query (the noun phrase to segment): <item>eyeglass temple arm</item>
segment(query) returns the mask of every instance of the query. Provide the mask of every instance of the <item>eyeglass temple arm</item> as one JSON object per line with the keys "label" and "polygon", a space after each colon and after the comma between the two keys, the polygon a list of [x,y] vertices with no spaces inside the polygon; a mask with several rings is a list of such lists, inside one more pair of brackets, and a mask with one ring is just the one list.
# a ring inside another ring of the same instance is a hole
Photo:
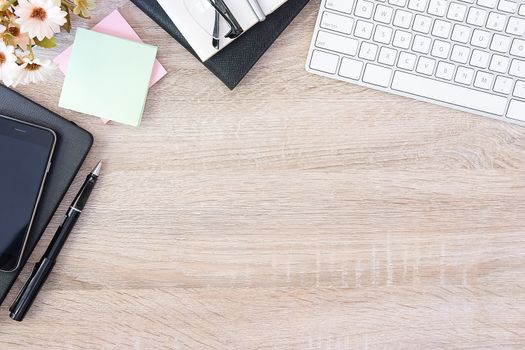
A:
{"label": "eyeglass temple arm", "polygon": [[231,29],[225,37],[233,39],[241,35],[243,33],[243,29],[231,12],[228,7],[223,0],[207,0],[213,6],[230,25]]}

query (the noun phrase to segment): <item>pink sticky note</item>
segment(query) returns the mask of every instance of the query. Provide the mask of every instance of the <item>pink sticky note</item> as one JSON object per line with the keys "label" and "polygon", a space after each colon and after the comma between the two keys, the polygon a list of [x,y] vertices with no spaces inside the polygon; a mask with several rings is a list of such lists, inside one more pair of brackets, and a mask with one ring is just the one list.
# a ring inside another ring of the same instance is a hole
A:
{"label": "pink sticky note", "polygon": [[[118,10],[115,10],[93,27],[92,30],[101,33],[137,42],[143,42],[140,38],[129,24],[119,12]],[[67,74],[67,70],[72,52],[73,45],[71,45],[54,59],[54,61],[59,67],[64,74]],[[151,87],[167,74],[167,72],[157,59],[155,61],[149,86]],[[107,124],[108,120],[102,120]]]}

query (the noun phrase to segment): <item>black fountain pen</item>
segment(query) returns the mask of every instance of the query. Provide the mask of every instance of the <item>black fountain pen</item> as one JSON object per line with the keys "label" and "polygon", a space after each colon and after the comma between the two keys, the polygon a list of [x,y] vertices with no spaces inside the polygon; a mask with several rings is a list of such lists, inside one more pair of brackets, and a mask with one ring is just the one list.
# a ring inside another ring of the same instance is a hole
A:
{"label": "black fountain pen", "polygon": [[10,317],[16,321],[22,321],[23,319],[54,266],[57,258],[63,246],[76,223],[98,179],[101,169],[102,164],[100,161],[92,172],[88,175],[82,187],[70,207],[62,223],[57,230],[45,253],[41,259],[35,266],[31,275],[11,307],[10,308]]}

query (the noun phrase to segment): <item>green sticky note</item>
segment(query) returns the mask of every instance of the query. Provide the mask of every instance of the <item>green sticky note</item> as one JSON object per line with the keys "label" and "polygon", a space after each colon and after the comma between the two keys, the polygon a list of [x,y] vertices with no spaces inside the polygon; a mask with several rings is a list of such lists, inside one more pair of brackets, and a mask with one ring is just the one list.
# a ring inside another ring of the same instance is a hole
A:
{"label": "green sticky note", "polygon": [[79,28],[77,31],[71,57],[58,106],[68,109],[133,126],[140,125],[148,90],[149,83],[157,51],[156,47],[119,38]]}

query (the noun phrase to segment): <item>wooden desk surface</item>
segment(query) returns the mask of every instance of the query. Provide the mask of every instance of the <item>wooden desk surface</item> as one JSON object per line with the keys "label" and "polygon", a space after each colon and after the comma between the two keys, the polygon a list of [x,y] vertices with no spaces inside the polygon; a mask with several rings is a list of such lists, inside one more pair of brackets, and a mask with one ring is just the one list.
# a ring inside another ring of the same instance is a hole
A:
{"label": "wooden desk surface", "polygon": [[[63,76],[58,74],[47,85],[22,87],[17,90],[92,131],[97,141],[64,204],[68,204],[89,169],[101,158],[104,162],[103,176],[75,231],[68,242],[55,269],[26,320],[20,324],[8,319],[8,307],[31,270],[28,265],[0,310],[0,343],[4,349],[362,349],[524,349],[525,341],[525,128],[519,127],[307,74],[303,68],[319,3],[313,0],[233,93],[225,87],[147,17],[126,0],[101,1],[91,21],[80,25],[94,24],[117,6],[145,41],[159,46],[159,58],[170,74],[151,90],[141,128],[101,124],[94,118],[57,108]],[[60,220],[64,205],[30,260],[34,262],[41,256]],[[73,38],[66,34],[60,36],[63,49]]]}

